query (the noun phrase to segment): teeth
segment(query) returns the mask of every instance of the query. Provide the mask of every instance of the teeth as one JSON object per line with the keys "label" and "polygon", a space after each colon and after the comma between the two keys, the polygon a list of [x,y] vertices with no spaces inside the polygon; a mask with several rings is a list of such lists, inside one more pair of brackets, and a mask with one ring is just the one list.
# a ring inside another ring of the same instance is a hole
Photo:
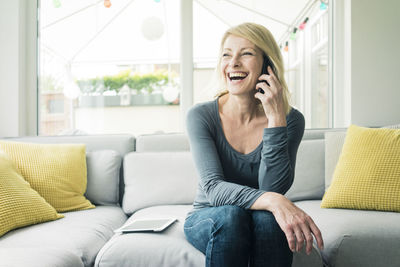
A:
{"label": "teeth", "polygon": [[229,77],[231,78],[235,78],[238,77],[243,78],[247,76],[247,74],[245,73],[229,73]]}

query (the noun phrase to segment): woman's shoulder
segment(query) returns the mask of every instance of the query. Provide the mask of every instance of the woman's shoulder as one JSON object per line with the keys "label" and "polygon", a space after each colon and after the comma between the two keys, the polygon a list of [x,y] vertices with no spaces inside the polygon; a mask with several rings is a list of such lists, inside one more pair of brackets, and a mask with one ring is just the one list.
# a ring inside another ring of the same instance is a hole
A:
{"label": "woman's shoulder", "polygon": [[293,107],[291,107],[291,109],[289,113],[288,113],[286,117],[288,128],[288,129],[295,130],[304,131],[305,123],[305,119],[303,114],[297,109]]}
{"label": "woman's shoulder", "polygon": [[216,106],[217,100],[212,100],[210,101],[209,101],[198,103],[191,107],[188,111],[187,117],[194,118],[192,117],[199,118],[206,118],[206,119],[214,116],[216,111]]}
{"label": "woman's shoulder", "polygon": [[286,119],[295,120],[304,120],[304,116],[299,110],[292,106],[291,107],[291,108],[289,112],[286,117],[288,118]]}

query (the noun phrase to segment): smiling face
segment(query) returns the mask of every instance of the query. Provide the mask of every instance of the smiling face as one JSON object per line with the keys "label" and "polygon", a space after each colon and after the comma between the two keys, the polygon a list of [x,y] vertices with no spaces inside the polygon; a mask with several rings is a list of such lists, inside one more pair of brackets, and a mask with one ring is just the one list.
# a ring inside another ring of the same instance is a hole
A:
{"label": "smiling face", "polygon": [[226,40],[225,40],[221,57],[221,74],[224,78],[225,83],[227,88],[230,93],[236,95],[253,93],[257,82],[260,75],[263,62],[263,54],[262,50],[255,46],[253,43],[246,39],[235,35],[229,35]]}

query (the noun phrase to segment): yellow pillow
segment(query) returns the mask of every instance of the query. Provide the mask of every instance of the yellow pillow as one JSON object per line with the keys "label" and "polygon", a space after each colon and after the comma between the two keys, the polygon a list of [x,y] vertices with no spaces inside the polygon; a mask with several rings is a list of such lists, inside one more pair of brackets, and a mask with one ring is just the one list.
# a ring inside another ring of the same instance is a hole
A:
{"label": "yellow pillow", "polygon": [[17,171],[13,163],[3,151],[0,151],[0,236],[1,236],[13,229],[33,224],[54,220],[64,217],[63,215],[57,213],[55,209],[50,205],[34,190],[30,186]]}
{"label": "yellow pillow", "polygon": [[352,125],[348,129],[342,151],[335,169],[332,182],[324,196],[321,205],[322,208],[340,208],[391,211],[400,212],[400,130],[396,129],[371,129]]}
{"label": "yellow pillow", "polygon": [[31,187],[35,190],[51,205],[59,212],[73,211],[94,208],[94,206],[84,196],[87,184],[87,178],[85,145],[79,144],[37,144],[0,141],[0,149],[3,149],[9,156],[26,181],[30,183]]}

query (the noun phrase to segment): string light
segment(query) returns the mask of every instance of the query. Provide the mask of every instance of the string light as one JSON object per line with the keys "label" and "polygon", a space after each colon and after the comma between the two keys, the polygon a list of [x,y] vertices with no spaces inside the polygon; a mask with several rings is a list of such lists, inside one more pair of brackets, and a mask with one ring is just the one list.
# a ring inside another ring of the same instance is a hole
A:
{"label": "string light", "polygon": [[61,6],[61,1],[59,0],[53,0],[53,6],[56,8],[60,8]]}
{"label": "string light", "polygon": [[295,40],[296,39],[296,35],[297,29],[296,26],[291,34],[290,38],[291,40]]}
{"label": "string light", "polygon": [[304,21],[300,24],[299,29],[302,30],[305,28],[307,21],[308,23],[309,18],[307,16]]}
{"label": "string light", "polygon": [[104,5],[106,8],[110,8],[112,4],[111,5],[111,0],[104,0]]}
{"label": "string light", "polygon": [[320,7],[319,6],[320,10],[326,10],[327,8],[327,1],[321,0]]}
{"label": "string light", "polygon": [[288,41],[286,41],[284,49],[285,52],[288,52]]}

